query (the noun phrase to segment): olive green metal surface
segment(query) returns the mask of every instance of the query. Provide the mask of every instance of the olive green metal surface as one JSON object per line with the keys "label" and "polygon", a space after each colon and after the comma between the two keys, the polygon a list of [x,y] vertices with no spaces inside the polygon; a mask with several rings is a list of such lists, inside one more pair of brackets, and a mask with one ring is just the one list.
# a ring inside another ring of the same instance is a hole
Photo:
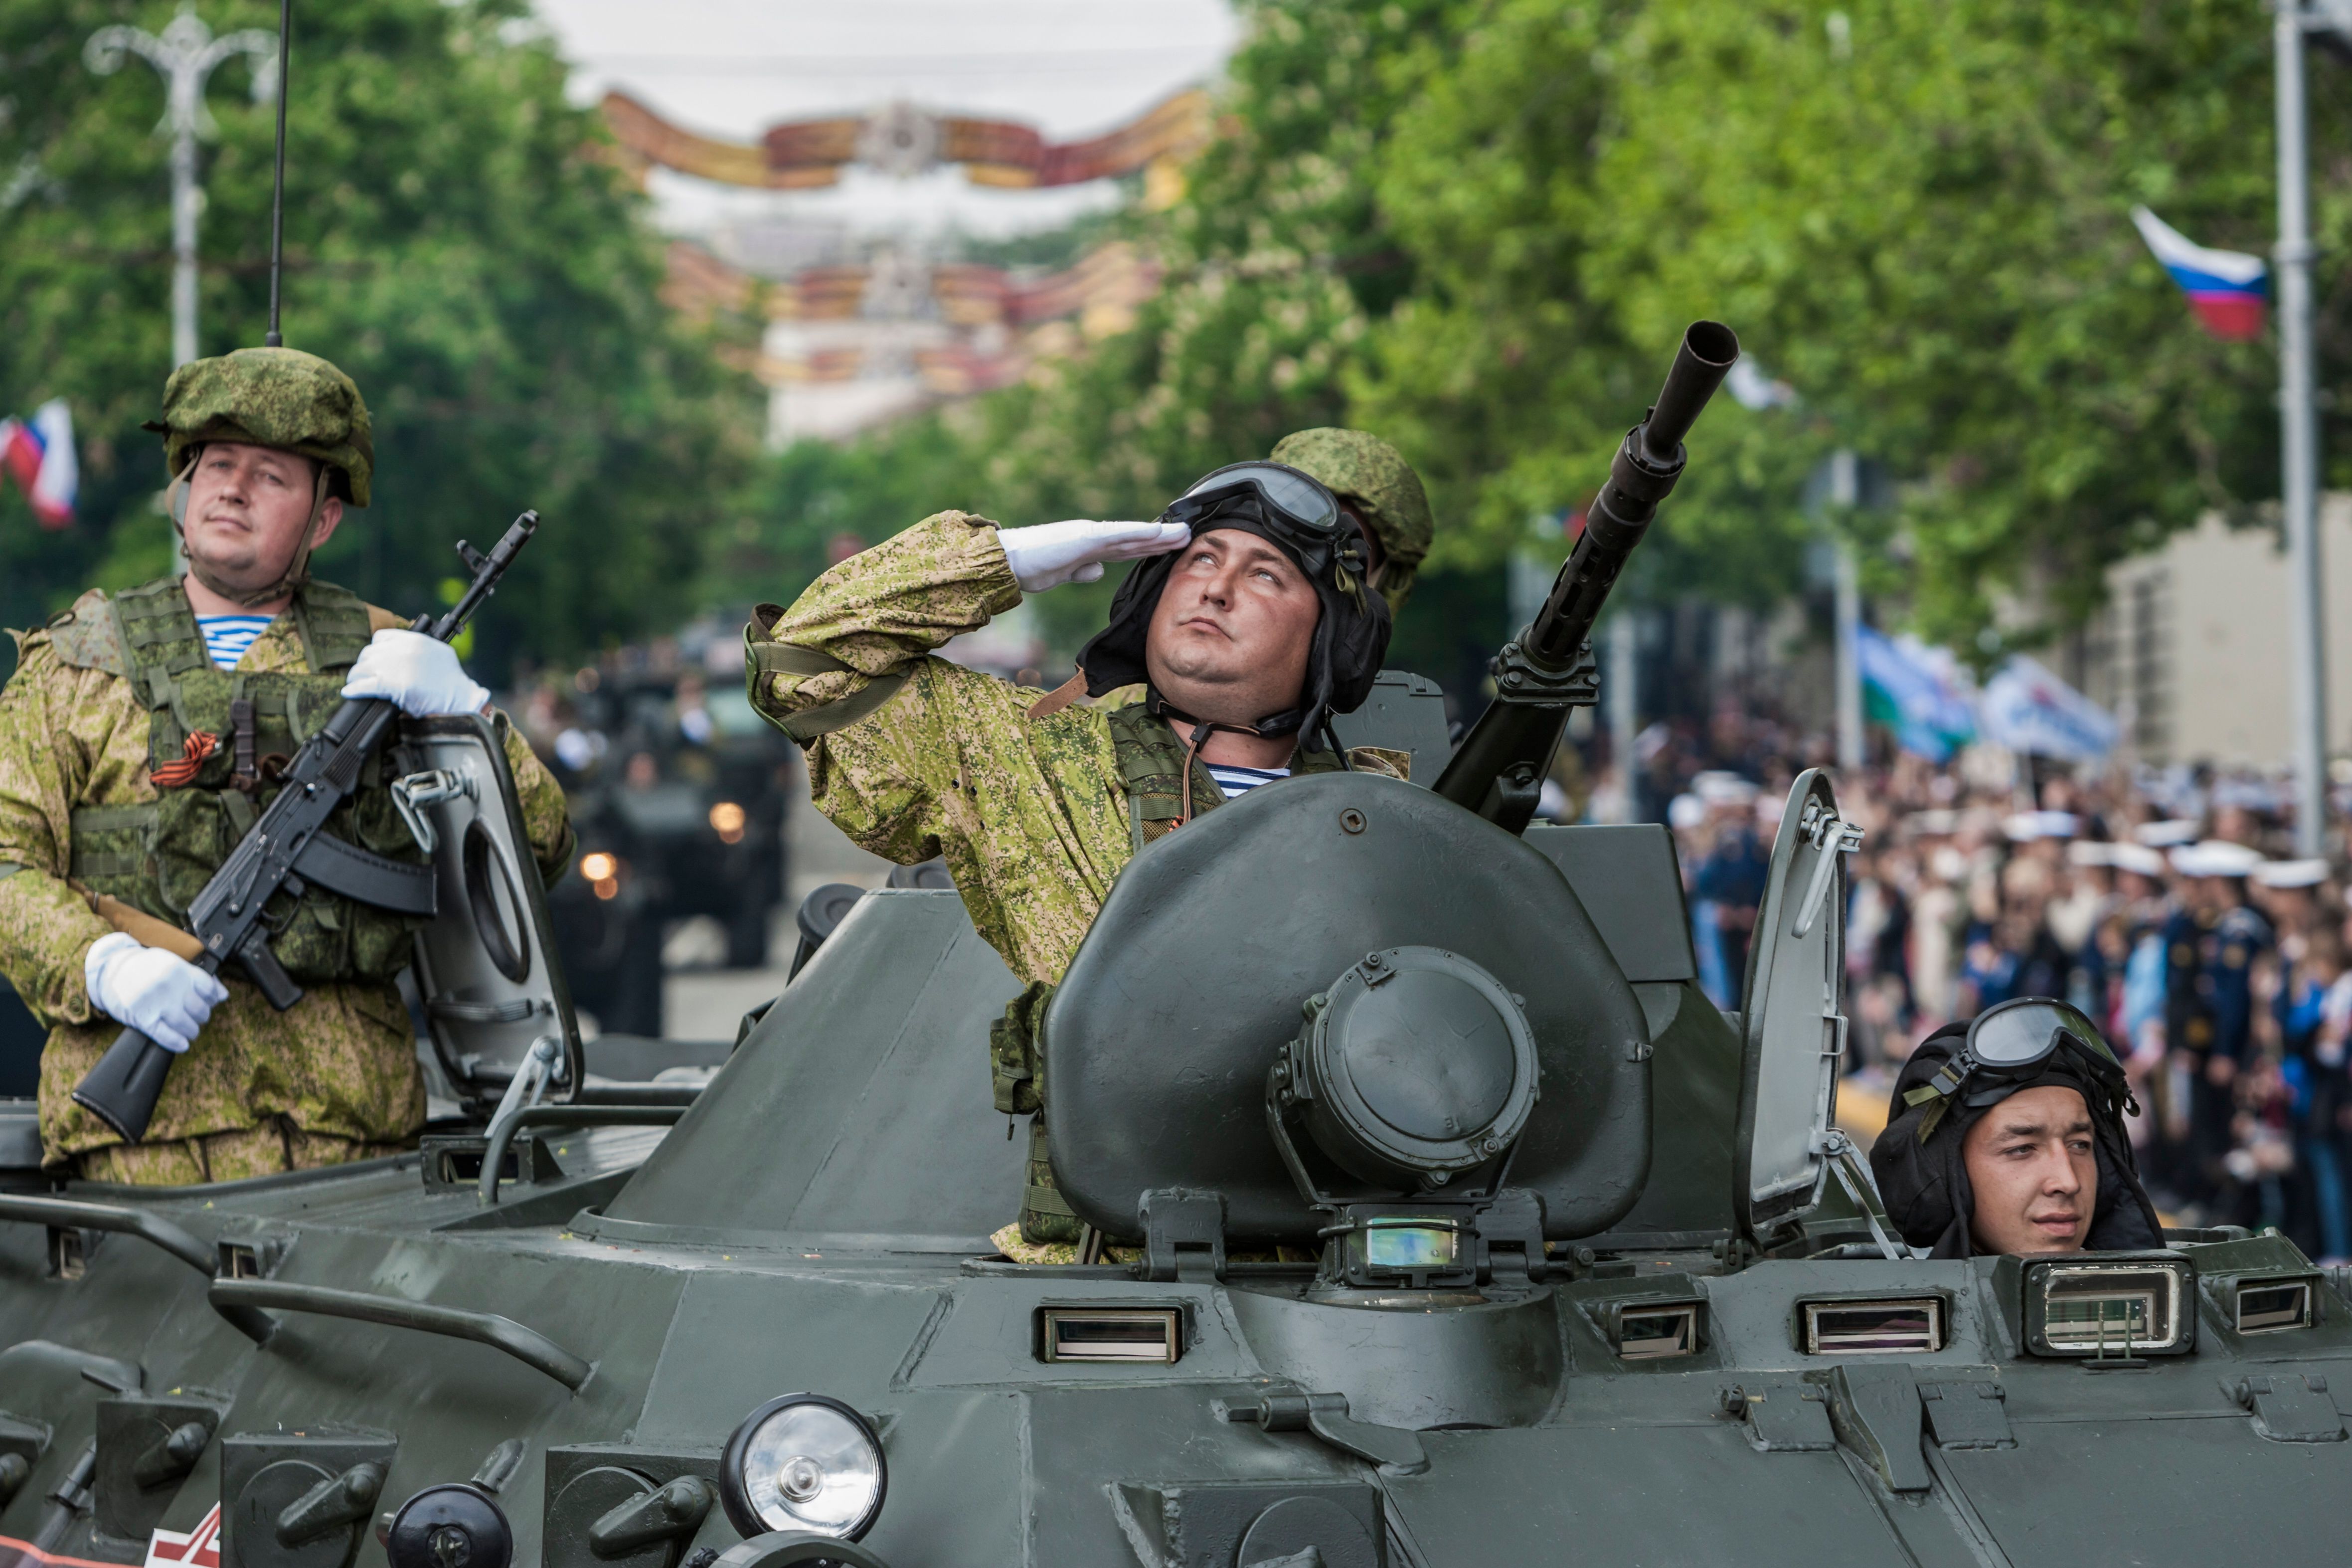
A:
{"label": "olive green metal surface", "polygon": [[[1224,1268],[1154,1280],[1121,1249],[1091,1266],[1016,1265],[986,1240],[1019,1207],[1027,1136],[989,1108],[986,1026],[1018,988],[948,892],[877,892],[844,922],[675,1126],[528,1129],[543,1152],[484,1210],[469,1179],[434,1179],[416,1157],[199,1191],[68,1186],[62,1195],[152,1215],[150,1234],[49,1229],[69,1208],[0,1213],[0,1451],[30,1461],[0,1521],[0,1561],[44,1533],[54,1557],[144,1563],[143,1527],[186,1534],[224,1504],[223,1563],[250,1568],[385,1563],[374,1530],[355,1522],[289,1547],[261,1505],[296,1479],[382,1463],[381,1512],[430,1486],[485,1478],[527,1563],[592,1564],[591,1530],[617,1505],[687,1476],[716,1480],[728,1436],[763,1400],[803,1390],[840,1399],[875,1425],[889,1466],[887,1501],[859,1552],[891,1568],[1218,1568],[1286,1561],[1415,1568],[1529,1563],[2044,1564],[2339,1562],[2352,1461],[2352,1306],[2283,1238],[2200,1236],[2177,1246],[2198,1272],[2194,1351],[2104,1373],[2029,1352],[2015,1263],[1884,1260],[1836,1203],[1757,1249],[1734,1234],[1740,1037],[1690,983],[1671,854],[1654,835],[1556,828],[1426,890],[1433,921],[1495,889],[1476,924],[1525,921],[1518,945],[1560,956],[1514,979],[1539,1019],[1584,997],[1605,1016],[1625,1008],[1650,1053],[1647,1176],[1606,1231],[1557,1241],[1535,1271],[1448,1293],[1335,1291],[1237,1237]],[[1045,1309],[1175,1313],[1181,1354],[1173,1363],[1046,1361]],[[1933,1301],[1944,1341],[1888,1354],[1807,1354],[1806,1302]],[[2309,1279],[2319,1321],[2258,1336],[2235,1330],[2238,1280]],[[720,1508],[680,1536],[629,1547],[628,1563],[669,1568],[741,1542]],[[191,1420],[212,1434],[185,1474],[140,1487],[141,1457]],[[1626,1324],[1688,1311],[1688,1354],[1628,1359]],[[184,1234],[258,1289],[221,1286],[152,1237]],[[1324,801],[1414,820],[1401,794],[1358,780]],[[275,1320],[258,1345],[207,1301],[213,1289]],[[51,1500],[97,1439],[89,1507]],[[1204,828],[1273,814],[1288,785],[1202,820]],[[1240,1100],[1240,1123],[1197,1132],[1263,1137]],[[1315,917],[1346,931],[1353,911],[1339,900]],[[1137,1148],[1186,1128],[1131,1126]],[[1223,908],[1238,930],[1265,911]]]}

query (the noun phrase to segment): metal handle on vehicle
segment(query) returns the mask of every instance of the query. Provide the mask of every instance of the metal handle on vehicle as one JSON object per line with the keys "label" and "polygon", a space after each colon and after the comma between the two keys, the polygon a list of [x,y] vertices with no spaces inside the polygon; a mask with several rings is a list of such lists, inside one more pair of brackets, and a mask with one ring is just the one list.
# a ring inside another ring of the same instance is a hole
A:
{"label": "metal handle on vehicle", "polygon": [[577,1105],[640,1107],[688,1106],[695,1102],[706,1086],[698,1084],[654,1082],[620,1082],[583,1085],[568,1103]]}
{"label": "metal handle on vehicle", "polygon": [[674,1125],[688,1108],[682,1105],[542,1105],[525,1106],[504,1117],[491,1128],[487,1139],[478,1192],[480,1204],[489,1205],[497,1204],[500,1168],[517,1131],[527,1126],[590,1127],[612,1125]]}
{"label": "metal handle on vehicle", "polygon": [[[135,1236],[212,1278],[218,1274],[217,1253],[187,1231],[151,1213],[133,1207],[28,1194],[0,1194],[0,1219]],[[276,1325],[266,1314],[215,1300],[214,1307],[227,1322],[258,1344],[266,1342]]]}
{"label": "metal handle on vehicle", "polygon": [[309,1313],[415,1330],[491,1345],[577,1392],[591,1376],[592,1364],[535,1331],[499,1314],[284,1281],[217,1279],[210,1289],[214,1304]]}

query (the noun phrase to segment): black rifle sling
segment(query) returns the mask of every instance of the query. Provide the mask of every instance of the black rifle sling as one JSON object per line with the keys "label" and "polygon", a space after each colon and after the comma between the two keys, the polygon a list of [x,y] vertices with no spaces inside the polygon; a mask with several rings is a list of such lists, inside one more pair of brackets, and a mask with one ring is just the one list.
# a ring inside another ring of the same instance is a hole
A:
{"label": "black rifle sling", "polygon": [[347,898],[400,914],[429,918],[437,912],[436,880],[431,868],[412,866],[390,860],[322,832],[314,834],[293,859],[293,870],[308,881]]}

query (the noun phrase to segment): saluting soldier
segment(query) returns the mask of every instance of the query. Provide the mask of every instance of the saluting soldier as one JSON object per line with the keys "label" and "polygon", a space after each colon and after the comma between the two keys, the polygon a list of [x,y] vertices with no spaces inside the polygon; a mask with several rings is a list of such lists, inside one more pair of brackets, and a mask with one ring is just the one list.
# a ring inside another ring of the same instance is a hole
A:
{"label": "saluting soldier", "polygon": [[[232,965],[215,979],[187,961],[199,951],[181,924],[187,907],[274,795],[277,770],[350,696],[387,698],[410,715],[491,713],[500,731],[541,875],[551,881],[568,865],[572,841],[560,789],[445,645],[309,573],[311,555],[370,495],[373,455],[369,413],[353,382],[325,360],[289,349],[251,348],[181,366],[167,382],[160,432],[187,571],[112,596],[93,590],[45,628],[18,637],[18,667],[0,697],[0,969],[51,1029],[41,1061],[40,1110],[46,1166],[87,1179],[150,1184],[214,1183],[390,1153],[414,1138],[425,1114],[410,1019],[393,981],[410,958],[413,921],[316,889],[278,899],[271,951],[307,994],[281,1014]],[[129,1145],[68,1097],[125,1024],[179,1054],[142,1142]],[[329,830],[373,852],[417,864],[423,858],[390,799],[388,764],[379,756]]]}
{"label": "saluting soldier", "polygon": [[[1406,755],[1368,747],[1339,755],[1327,726],[1367,697],[1389,640],[1391,603],[1402,601],[1430,541],[1430,513],[1417,477],[1392,447],[1361,432],[1319,429],[1287,438],[1273,460],[1234,465],[1203,478],[1157,522],[1064,521],[1013,530],[961,511],[942,512],[826,572],[788,610],[763,605],[747,633],[747,679],[753,706],[806,748],[813,803],[863,847],[905,865],[943,856],[977,929],[1028,986],[991,1035],[996,1106],[1008,1114],[1042,1113],[1045,1099],[1033,1033],[1045,1002],[1122,867],[1143,847],[1235,795],[1297,774],[1351,767],[1402,776]],[[1108,562],[1138,560],[1071,682],[1046,698],[932,656],[940,646],[1055,584],[1099,579]],[[1027,1191],[1017,1225],[996,1237],[1009,1253],[1034,1261],[1068,1260],[1084,1230],[1051,1182],[1045,1114],[1033,1121]],[[1145,694],[1125,706],[1073,706],[1132,686]]]}

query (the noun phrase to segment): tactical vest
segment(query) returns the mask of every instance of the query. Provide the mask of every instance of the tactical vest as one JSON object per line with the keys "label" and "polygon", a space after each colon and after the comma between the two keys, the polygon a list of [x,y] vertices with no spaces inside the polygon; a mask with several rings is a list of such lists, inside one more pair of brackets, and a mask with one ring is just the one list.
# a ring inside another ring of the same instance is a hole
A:
{"label": "tactical vest", "polygon": [[[72,812],[69,875],[79,883],[184,928],[187,908],[277,794],[276,773],[340,707],[346,673],[372,636],[367,605],[343,589],[314,581],[297,593],[291,608],[310,673],[223,671],[214,664],[179,580],[167,578],[114,596],[98,613],[110,617],[120,669],[150,716],[148,766],[159,787],[154,803],[80,807]],[[312,887],[297,898],[281,890],[268,905],[271,951],[291,977],[301,983],[388,980],[408,963],[415,921]],[[393,803],[381,753],[366,763],[360,790],[330,818],[326,832],[380,856],[416,866],[425,860]],[[190,773],[190,736],[210,736],[213,747],[183,783],[165,784]]]}
{"label": "tactical vest", "polygon": [[[1110,710],[1106,716],[1113,742],[1115,763],[1127,795],[1132,851],[1166,837],[1182,819],[1186,745],[1140,702]],[[991,1064],[996,1109],[1009,1115],[1040,1113],[1044,1105],[1043,1057],[1035,1043],[1054,985],[1042,981],[1028,986],[991,1026]],[[1023,1239],[1034,1243],[1076,1243],[1083,1239],[1084,1226],[1052,1182],[1044,1115],[1037,1114],[1032,1125],[1024,1196],[1020,1220]],[[1198,757],[1191,759],[1192,815],[1196,817],[1226,803],[1222,788]],[[1291,764],[1294,774],[1338,771],[1340,760],[1328,751],[1297,752]]]}

